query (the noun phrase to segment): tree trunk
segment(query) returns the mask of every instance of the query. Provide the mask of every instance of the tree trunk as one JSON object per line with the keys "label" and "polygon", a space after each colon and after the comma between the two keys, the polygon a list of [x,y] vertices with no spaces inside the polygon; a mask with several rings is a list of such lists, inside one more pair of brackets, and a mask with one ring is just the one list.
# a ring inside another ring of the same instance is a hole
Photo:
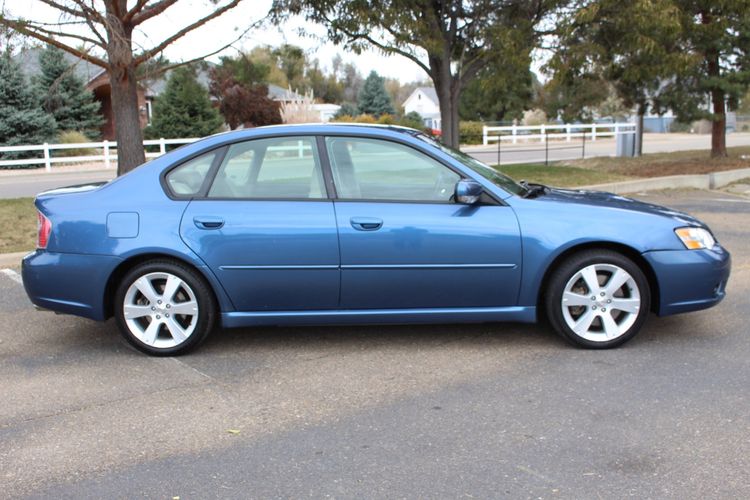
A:
{"label": "tree trunk", "polygon": [[454,90],[450,82],[446,83],[442,82],[438,85],[435,81],[438,95],[441,118],[441,132],[442,142],[448,146],[458,148],[460,144],[459,131],[459,101],[460,93]]}
{"label": "tree trunk", "polygon": [[451,117],[450,121],[451,127],[451,133],[454,142],[450,145],[458,150],[460,143],[459,103],[460,95],[460,83],[459,78],[455,77],[452,81],[450,99],[450,111]]}
{"label": "tree trunk", "polygon": [[456,87],[459,83],[457,78],[452,75],[450,63],[450,52],[446,50],[442,57],[430,57],[430,76],[433,82],[438,98],[441,117],[441,136],[442,142],[448,146],[459,148],[458,125],[458,92],[456,92]]}
{"label": "tree trunk", "polygon": [[137,92],[137,83],[132,48],[132,34],[134,26],[130,23],[125,23],[120,15],[127,10],[127,0],[108,0],[104,2],[108,21],[106,27],[108,40],[107,49],[108,66],[107,70],[110,81],[112,110],[115,127],[115,138],[117,142],[118,166],[118,176],[126,173],[145,162]]}
{"label": "tree trunk", "polygon": [[[727,157],[726,144],[726,123],[725,94],[723,90],[719,87],[721,78],[720,54],[716,47],[711,46],[706,52],[707,70],[707,74],[710,80],[714,80],[710,94],[713,108],[712,125],[711,158]],[[708,25],[712,24],[714,20],[711,14],[707,12],[701,12],[701,24]]]}
{"label": "tree trunk", "polygon": [[115,126],[115,136],[117,143],[118,165],[118,176],[127,173],[146,161],[144,151],[137,92],[137,83],[134,70],[130,68],[109,68],[109,74],[111,86],[112,109]]}
{"label": "tree trunk", "polygon": [[711,144],[711,158],[727,157],[726,140],[726,120],[725,97],[723,91],[716,89],[711,92],[713,104],[712,133]]}
{"label": "tree trunk", "polygon": [[644,126],[645,106],[639,104],[637,113],[638,113],[637,117],[634,155],[638,157],[642,155],[643,147],[643,132]]}
{"label": "tree trunk", "polygon": [[443,143],[452,147],[457,147],[457,141],[453,134],[453,122],[451,90],[449,82],[435,80],[434,82],[438,96],[441,118],[441,138]]}

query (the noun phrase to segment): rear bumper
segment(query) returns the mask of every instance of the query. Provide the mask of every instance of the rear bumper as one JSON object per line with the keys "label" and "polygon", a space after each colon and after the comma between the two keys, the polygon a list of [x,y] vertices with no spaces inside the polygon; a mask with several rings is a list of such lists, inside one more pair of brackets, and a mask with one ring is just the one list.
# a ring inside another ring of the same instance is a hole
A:
{"label": "rear bumper", "polygon": [[659,290],[659,300],[658,315],[663,316],[709,308],[721,302],[725,295],[725,291],[731,268],[731,258],[729,252],[717,244],[712,250],[686,250],[646,252],[642,255],[649,262],[657,278]]}
{"label": "rear bumper", "polygon": [[57,253],[38,250],[25,256],[22,261],[22,273],[25,290],[31,301],[36,307],[61,313],[76,315],[96,320],[106,320],[104,302],[108,277],[121,261],[118,257],[109,256]]}

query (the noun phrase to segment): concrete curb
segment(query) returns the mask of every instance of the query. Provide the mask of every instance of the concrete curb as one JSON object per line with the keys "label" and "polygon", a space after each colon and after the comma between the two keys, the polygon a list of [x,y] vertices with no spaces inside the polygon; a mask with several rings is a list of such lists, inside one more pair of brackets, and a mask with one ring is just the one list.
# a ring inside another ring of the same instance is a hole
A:
{"label": "concrete curb", "polygon": [[21,259],[30,252],[28,251],[24,252],[10,253],[0,254],[0,268],[12,267],[16,267],[21,265]]}
{"label": "concrete curb", "polygon": [[679,175],[641,179],[575,187],[578,189],[606,191],[618,194],[669,189],[683,189],[687,188],[700,189],[716,189],[745,178],[750,178],[750,168],[739,169],[717,172],[707,174]]}

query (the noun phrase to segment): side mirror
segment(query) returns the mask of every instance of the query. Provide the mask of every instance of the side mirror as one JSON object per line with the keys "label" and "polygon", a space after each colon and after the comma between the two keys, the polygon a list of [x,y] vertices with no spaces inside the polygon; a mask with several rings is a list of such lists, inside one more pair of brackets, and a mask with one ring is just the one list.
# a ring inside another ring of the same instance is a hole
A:
{"label": "side mirror", "polygon": [[454,198],[458,203],[469,204],[473,204],[477,203],[483,191],[483,186],[476,181],[471,179],[460,179],[456,185],[455,190]]}

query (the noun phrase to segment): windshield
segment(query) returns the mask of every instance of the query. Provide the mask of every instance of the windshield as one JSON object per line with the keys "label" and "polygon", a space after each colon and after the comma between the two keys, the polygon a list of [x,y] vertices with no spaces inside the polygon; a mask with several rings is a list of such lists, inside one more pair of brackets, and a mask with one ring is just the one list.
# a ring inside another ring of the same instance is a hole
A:
{"label": "windshield", "polygon": [[439,142],[424,134],[417,134],[417,138],[439,149],[494,184],[513,194],[522,196],[526,194],[528,190],[509,177],[501,173],[495,169],[464,153],[456,149],[447,146]]}

